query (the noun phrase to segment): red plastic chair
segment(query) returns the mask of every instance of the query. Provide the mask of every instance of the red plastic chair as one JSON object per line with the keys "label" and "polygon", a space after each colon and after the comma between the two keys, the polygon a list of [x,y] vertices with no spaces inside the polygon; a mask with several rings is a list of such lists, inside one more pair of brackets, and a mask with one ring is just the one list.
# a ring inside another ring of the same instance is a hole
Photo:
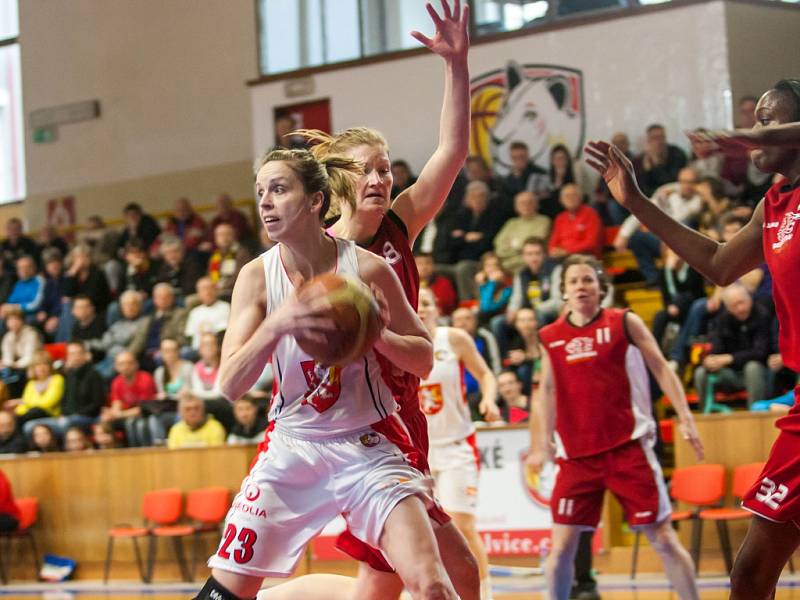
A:
{"label": "red plastic chair", "polygon": [[[141,510],[145,523],[142,527],[137,527],[126,524],[111,528],[108,532],[109,537],[104,572],[104,582],[108,581],[113,553],[113,547],[115,539],[132,539],[136,561],[140,576],[143,582],[147,583],[151,581],[153,565],[155,559],[154,538],[155,529],[164,526],[174,524],[181,517],[182,493],[179,489],[164,489],[146,493],[143,497]],[[143,563],[138,543],[138,539],[150,537],[150,549],[146,568]],[[150,529],[149,523],[154,524],[157,528]],[[186,571],[185,560],[181,570]],[[182,561],[182,553],[178,559]]]}
{"label": "red plastic chair", "polygon": [[33,558],[33,563],[35,567],[35,575],[37,580],[41,569],[41,563],[35,539],[31,530],[38,521],[39,503],[38,498],[32,497],[23,497],[15,499],[15,503],[20,513],[20,519],[18,527],[15,531],[0,534],[0,580],[5,581],[6,577],[6,567],[4,560],[4,556],[11,556],[11,543],[13,539],[28,539],[28,544]]}
{"label": "red plastic chair", "polygon": [[[750,512],[736,506],[705,509],[700,511],[699,515],[700,521],[714,521],[716,525],[721,547],[725,561],[726,570],[730,574],[733,562],[727,522],[731,521],[748,519],[752,516]],[[731,492],[733,496],[737,501],[742,498],[757,480],[763,470],[765,463],[757,462],[738,466],[734,470],[732,479]],[[793,564],[790,568],[793,572]]]}
{"label": "red plastic chair", "polygon": [[230,506],[230,490],[223,487],[210,487],[193,490],[187,494],[186,511],[186,517],[194,523],[193,531],[192,576],[194,578],[200,547],[200,539],[203,534],[213,533],[218,537],[221,533],[221,528]]}
{"label": "red plastic chair", "polygon": [[150,540],[148,552],[148,565],[147,569],[148,581],[152,581],[157,549],[157,538],[167,538],[172,540],[173,547],[184,581],[191,581],[192,577],[185,558],[181,538],[192,534],[194,530],[190,525],[177,524],[182,515],[183,503],[183,495],[180,489],[164,489],[147,495],[143,504],[143,511],[146,521],[154,525],[150,530]]}
{"label": "red plastic chair", "polygon": [[[673,523],[692,520],[692,542],[690,551],[697,571],[699,567],[699,559],[702,530],[702,525],[698,516],[700,511],[705,508],[717,505],[722,501],[725,491],[724,483],[725,475],[725,467],[720,464],[706,464],[677,468],[673,472],[671,482],[670,495],[673,500],[695,506],[692,510],[673,511],[670,519]],[[640,543],[641,531],[636,531],[632,558],[631,579],[635,578],[638,560],[638,551]]]}

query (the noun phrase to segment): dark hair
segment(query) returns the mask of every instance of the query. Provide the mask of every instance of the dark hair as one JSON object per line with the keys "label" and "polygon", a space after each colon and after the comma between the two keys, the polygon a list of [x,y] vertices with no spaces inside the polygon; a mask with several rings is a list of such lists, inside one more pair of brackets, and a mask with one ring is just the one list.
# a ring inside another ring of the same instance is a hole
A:
{"label": "dark hair", "polygon": [[[43,452],[54,452],[59,450],[58,439],[52,427],[42,423],[36,423],[31,430],[31,447],[35,450]],[[44,428],[50,435],[50,443],[46,447],[41,449],[34,445],[33,440],[33,433],[38,428]]]}
{"label": "dark hair", "polygon": [[515,150],[522,149],[528,151],[529,149],[528,145],[524,142],[517,140],[516,141],[512,141],[510,145],[510,150]]}
{"label": "dark hair", "polygon": [[717,199],[725,198],[727,195],[725,191],[725,185],[722,179],[718,177],[714,176],[706,176],[699,181],[699,183],[706,183],[709,185],[710,191],[713,197]]}
{"label": "dark hair", "polygon": [[485,168],[488,169],[488,165],[483,157],[478,155],[470,155],[465,159],[465,164],[474,163],[478,163]]}
{"label": "dark hair", "polygon": [[125,243],[124,252],[135,251],[146,253],[147,248],[145,242],[138,238],[132,238]]}
{"label": "dark hair", "polygon": [[649,125],[646,129],[646,133],[650,133],[652,131],[656,129],[665,130],[665,128],[662,124],[656,123],[654,123]]}
{"label": "dark hair", "polygon": [[73,345],[74,346],[79,346],[84,352],[87,350],[87,346],[85,341],[77,339],[72,339],[67,342],[67,346]]}
{"label": "dark hair", "polygon": [[246,402],[250,404],[257,409],[260,408],[260,401],[251,395],[249,394],[244,394],[244,395],[236,399],[236,402],[242,402],[240,401]]}
{"label": "dark hair", "polygon": [[257,161],[253,167],[256,175],[266,163],[276,161],[285,162],[290,169],[297,175],[307,196],[321,191],[323,195],[323,202],[319,215],[320,221],[324,221],[330,207],[331,202],[332,190],[336,190],[338,196],[355,198],[355,189],[353,176],[363,174],[362,164],[353,159],[335,155],[330,155],[320,159],[316,158],[310,151],[302,149],[277,149],[269,152]]}
{"label": "dark hair", "polygon": [[748,222],[748,219],[731,212],[729,212],[721,216],[719,220],[719,224],[720,232],[728,225],[734,223],[738,223],[742,229]]}
{"label": "dark hair", "polygon": [[573,162],[571,154],[568,148],[563,144],[557,144],[552,147],[550,151],[550,166],[549,173],[551,181],[553,181],[555,177],[555,172],[552,159],[554,154],[557,152],[563,152],[567,157],[568,162],[566,175],[562,183],[562,187],[567,184],[576,182],[575,181],[573,170]]}
{"label": "dark hair", "polygon": [[569,267],[579,265],[587,265],[593,269],[599,281],[601,300],[605,297],[609,290],[610,286],[610,280],[600,260],[593,256],[582,254],[572,254],[566,258],[562,264],[561,280],[560,285],[560,294],[565,294],[566,275]]}
{"label": "dark hair", "polygon": [[132,202],[126,205],[123,210],[123,213],[132,212],[136,212],[142,215],[143,209],[138,203]]}
{"label": "dark hair", "polygon": [[94,302],[90,296],[85,294],[78,294],[73,297],[73,303],[78,300],[88,300],[94,307]]}
{"label": "dark hair", "polygon": [[54,247],[48,247],[43,251],[41,255],[42,263],[45,264],[52,262],[58,261],[59,262],[63,261],[63,256],[61,252],[58,248]]}
{"label": "dark hair", "polygon": [[800,121],[800,79],[790,78],[779,80],[772,89],[779,91],[785,92],[791,95],[793,99],[795,107],[793,121]]}
{"label": "dark hair", "polygon": [[523,248],[528,245],[535,245],[540,246],[547,254],[547,244],[545,240],[540,237],[536,236],[530,236],[524,240],[522,246]]}
{"label": "dark hair", "polygon": [[411,173],[411,169],[409,164],[403,159],[396,159],[391,162],[391,166],[394,167],[400,167],[404,168],[410,173]]}

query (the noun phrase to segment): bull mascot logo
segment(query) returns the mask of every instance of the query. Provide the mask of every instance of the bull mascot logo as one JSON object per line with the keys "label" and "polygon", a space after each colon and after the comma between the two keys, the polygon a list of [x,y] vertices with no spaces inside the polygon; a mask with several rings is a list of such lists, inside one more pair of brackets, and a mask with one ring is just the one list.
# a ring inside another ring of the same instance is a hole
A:
{"label": "bull mascot logo", "polygon": [[515,141],[522,141],[528,145],[532,162],[548,171],[550,150],[555,145],[564,144],[576,159],[580,154],[583,146],[585,130],[582,71],[560,66],[530,64],[520,65],[511,60],[504,69],[497,69],[474,78],[471,86],[472,104],[471,155],[480,155],[499,177],[510,173],[510,144]]}

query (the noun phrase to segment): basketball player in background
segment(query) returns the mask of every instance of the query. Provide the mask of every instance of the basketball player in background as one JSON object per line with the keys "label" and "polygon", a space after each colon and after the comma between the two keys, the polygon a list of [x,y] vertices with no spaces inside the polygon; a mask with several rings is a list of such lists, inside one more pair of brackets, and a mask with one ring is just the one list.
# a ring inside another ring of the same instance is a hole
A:
{"label": "basketball player in background", "polygon": [[[334,189],[337,220],[329,230],[333,236],[350,240],[384,258],[399,277],[408,301],[416,308],[419,288],[419,277],[411,249],[416,238],[440,210],[468,154],[470,117],[470,93],[467,57],[469,45],[469,7],[458,0],[442,0],[442,16],[428,3],[426,7],[436,29],[432,39],[416,31],[410,34],[445,61],[445,77],[438,146],[422,170],[416,182],[401,192],[393,202],[390,196],[393,182],[387,142],[379,132],[365,127],[347,129],[334,136],[317,131],[301,132],[309,139],[319,143],[311,149],[320,158],[330,154],[341,154],[357,160],[366,167],[353,195]],[[321,575],[305,576],[261,593],[260,600],[279,600],[302,597],[306,600],[328,600],[356,598],[387,600],[398,598],[403,588],[402,583],[378,551],[356,538],[349,529],[338,538],[337,547],[361,562],[356,583],[344,577]],[[479,577],[477,565],[465,540],[443,510],[435,504],[429,511],[445,566],[462,600],[479,600]],[[399,413],[424,464],[419,467],[427,471],[428,438],[426,418],[419,408],[418,395],[419,378],[412,373],[399,371],[390,361],[383,360],[382,365],[400,409]]]}
{"label": "basketball player in background", "polygon": [[[800,79],[780,80],[760,97],[755,109],[755,124],[751,130],[720,131],[692,137],[698,141],[711,142],[721,150],[733,154],[748,152],[753,163],[761,172],[781,175],[782,179],[771,187],[757,207],[749,223],[726,242],[716,242],[673,220],[641,194],[630,161],[615,147],[605,142],[589,142],[586,159],[603,177],[615,198],[696,270],[718,285],[727,285],[766,261],[772,277],[775,308],[780,324],[779,346],[784,364],[792,370],[800,371],[800,313],[795,305],[800,277],[800,242],[796,230],[800,214]],[[775,422],[780,431],[761,476],[743,499],[743,507],[755,514],[736,559],[731,576],[731,600],[762,600],[774,597],[776,583],[785,564],[800,542],[800,404],[796,387],[794,405],[787,415]]]}
{"label": "basketball player in background", "polygon": [[566,300],[566,312],[557,321],[539,331],[542,348],[540,384],[532,399],[531,449],[526,459],[527,466],[538,473],[546,462],[555,458],[558,468],[550,505],[553,520],[551,552],[544,567],[550,600],[568,600],[573,580],[573,562],[581,532],[595,528],[600,519],[605,489],[611,491],[622,504],[629,525],[642,531],[663,561],[667,576],[681,600],[698,600],[692,560],[679,541],[670,521],[671,504],[653,448],[656,424],[652,418],[648,366],[677,413],[681,435],[691,443],[700,461],[704,453],[680,382],[669,366],[649,329],[639,317],[627,310],[601,307],[601,302],[608,289],[608,280],[597,258],[572,254],[563,264],[561,291]]}
{"label": "basketball player in background", "polygon": [[[232,319],[223,341],[220,384],[227,398],[238,398],[254,385],[270,356],[278,384],[271,410],[267,444],[245,480],[227,516],[224,535],[217,553],[208,561],[213,572],[197,598],[216,600],[254,599],[265,576],[290,576],[308,541],[342,511],[354,533],[382,550],[417,599],[453,599],[457,598],[443,566],[421,496],[427,495],[423,474],[411,466],[406,457],[407,441],[393,414],[395,405],[375,357],[377,351],[409,372],[425,376],[432,366],[432,345],[424,327],[404,297],[396,276],[383,260],[349,242],[328,237],[319,226],[330,202],[331,181],[359,168],[354,160],[332,157],[320,162],[305,150],[280,150],[269,153],[258,165],[256,181],[259,215],[276,246],[243,267],[233,290]],[[361,279],[375,291],[384,325],[374,347],[362,359],[341,367],[322,366],[300,348],[304,342],[323,343],[338,332],[321,286],[309,285],[301,299],[294,291],[304,282],[329,271]]]}
{"label": "basketball player in background", "polygon": [[477,446],[475,430],[465,392],[464,367],[478,381],[481,392],[480,411],[488,422],[498,420],[500,415],[496,402],[498,391],[496,378],[480,354],[471,336],[461,329],[437,326],[439,311],[431,289],[424,288],[419,291],[418,314],[433,340],[434,362],[432,371],[419,385],[419,403],[427,419],[430,444],[429,463],[434,480],[437,499],[452,518],[456,526],[464,536],[478,562],[481,582],[481,600],[490,600],[491,596],[488,555],[476,528],[480,458]]}

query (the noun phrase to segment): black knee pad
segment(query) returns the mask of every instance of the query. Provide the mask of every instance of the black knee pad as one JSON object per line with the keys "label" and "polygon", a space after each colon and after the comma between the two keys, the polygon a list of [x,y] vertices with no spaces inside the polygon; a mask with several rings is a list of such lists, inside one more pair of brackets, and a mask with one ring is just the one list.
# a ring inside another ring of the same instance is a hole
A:
{"label": "black knee pad", "polygon": [[254,599],[244,599],[240,598],[231,592],[224,586],[220,583],[212,576],[210,576],[203,587],[198,593],[193,600],[256,600]]}

